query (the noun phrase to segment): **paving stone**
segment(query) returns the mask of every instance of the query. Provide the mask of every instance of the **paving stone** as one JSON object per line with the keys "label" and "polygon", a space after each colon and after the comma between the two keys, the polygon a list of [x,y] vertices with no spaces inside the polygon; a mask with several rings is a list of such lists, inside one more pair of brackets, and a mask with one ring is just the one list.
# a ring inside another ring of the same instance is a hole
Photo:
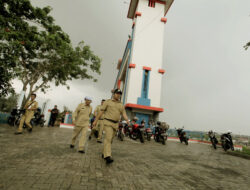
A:
{"label": "paving stone", "polygon": [[106,165],[105,161],[100,157],[103,149],[103,144],[96,143],[95,139],[87,141],[86,152],[84,155],[78,153],[76,149],[69,149],[72,132],[70,129],[53,128],[43,128],[35,127],[31,134],[24,132],[24,134],[17,136],[13,134],[15,129],[6,125],[0,125],[0,132],[1,136],[0,141],[1,150],[0,159],[0,189],[16,190],[43,189],[59,190],[83,189],[94,190],[98,189],[103,190],[120,189],[124,190],[153,189],[170,189],[193,190],[200,189],[230,189],[249,190],[250,184],[250,161],[245,159],[231,156],[226,154],[220,149],[214,150],[209,145],[195,144],[184,145],[177,142],[169,142],[164,146],[153,141],[142,143],[125,138],[124,142],[118,141],[116,137],[112,145],[114,162],[110,165]]}

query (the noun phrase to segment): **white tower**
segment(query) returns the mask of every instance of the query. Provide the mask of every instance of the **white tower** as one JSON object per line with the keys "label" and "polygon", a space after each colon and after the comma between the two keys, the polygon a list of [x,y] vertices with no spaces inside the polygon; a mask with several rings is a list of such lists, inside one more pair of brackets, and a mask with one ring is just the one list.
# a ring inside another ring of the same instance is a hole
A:
{"label": "white tower", "polygon": [[122,59],[119,60],[117,68],[119,70],[115,84],[115,88],[120,88],[123,92],[122,101],[126,108],[127,113],[129,117],[137,116],[140,121],[143,119],[147,122],[152,119],[157,120],[160,112],[164,111],[160,104],[161,96],[161,85],[162,77],[165,72],[162,66],[163,56],[164,29],[167,21],[165,17],[174,0],[131,0],[127,17],[133,20],[132,33],[127,43]]}

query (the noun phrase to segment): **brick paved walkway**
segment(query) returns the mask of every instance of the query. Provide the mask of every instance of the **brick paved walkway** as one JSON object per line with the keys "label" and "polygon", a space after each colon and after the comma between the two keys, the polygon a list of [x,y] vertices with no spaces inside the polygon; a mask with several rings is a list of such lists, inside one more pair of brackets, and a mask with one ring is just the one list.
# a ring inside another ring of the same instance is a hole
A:
{"label": "brick paved walkway", "polygon": [[93,139],[87,143],[86,154],[82,155],[75,150],[69,148],[72,130],[68,129],[52,128],[35,128],[31,135],[27,133],[17,136],[14,135],[14,128],[7,126],[0,126],[0,189],[26,190],[47,189],[56,190],[73,189],[77,190],[90,189],[116,189],[114,190],[123,189],[167,189],[171,190],[184,189],[225,189],[250,190],[250,161],[245,159],[231,156],[224,153],[221,149],[213,150],[210,146],[198,144],[191,144],[188,146],[175,142],[169,142],[164,146],[151,141],[144,144],[139,143],[126,139],[122,142],[115,140],[113,146],[113,156],[115,161],[112,165],[107,166],[101,157],[102,144],[99,144]]}

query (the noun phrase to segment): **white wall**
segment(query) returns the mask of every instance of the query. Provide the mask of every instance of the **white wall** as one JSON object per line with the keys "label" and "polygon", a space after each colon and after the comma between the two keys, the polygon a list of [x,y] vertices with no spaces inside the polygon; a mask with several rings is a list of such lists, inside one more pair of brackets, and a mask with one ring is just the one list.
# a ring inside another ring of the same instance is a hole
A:
{"label": "white wall", "polygon": [[131,59],[130,63],[136,64],[136,68],[130,70],[127,93],[128,97],[126,103],[137,103],[137,98],[141,96],[141,92],[143,75],[143,66],[150,67],[153,69],[150,73],[149,86],[149,91],[148,98],[151,99],[151,106],[156,107],[160,107],[161,85],[162,74],[158,73],[158,70],[162,68],[163,49],[164,35],[164,31],[165,23],[161,22],[161,18],[164,17],[164,5],[157,3],[156,4],[155,8],[149,7],[148,4],[148,0],[140,0],[137,9],[138,12],[141,12],[142,15],[137,17],[135,20],[134,34]]}

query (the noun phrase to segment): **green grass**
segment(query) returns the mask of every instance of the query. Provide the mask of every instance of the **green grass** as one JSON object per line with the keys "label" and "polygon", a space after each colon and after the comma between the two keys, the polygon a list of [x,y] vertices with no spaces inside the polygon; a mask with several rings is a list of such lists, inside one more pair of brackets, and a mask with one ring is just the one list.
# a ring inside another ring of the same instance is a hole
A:
{"label": "green grass", "polygon": [[243,146],[242,153],[249,155],[250,155],[250,148],[244,147]]}
{"label": "green grass", "polygon": [[245,147],[243,147],[242,151],[237,150],[235,151],[228,151],[227,154],[231,154],[230,155],[239,157],[244,158],[250,160],[250,149]]}

